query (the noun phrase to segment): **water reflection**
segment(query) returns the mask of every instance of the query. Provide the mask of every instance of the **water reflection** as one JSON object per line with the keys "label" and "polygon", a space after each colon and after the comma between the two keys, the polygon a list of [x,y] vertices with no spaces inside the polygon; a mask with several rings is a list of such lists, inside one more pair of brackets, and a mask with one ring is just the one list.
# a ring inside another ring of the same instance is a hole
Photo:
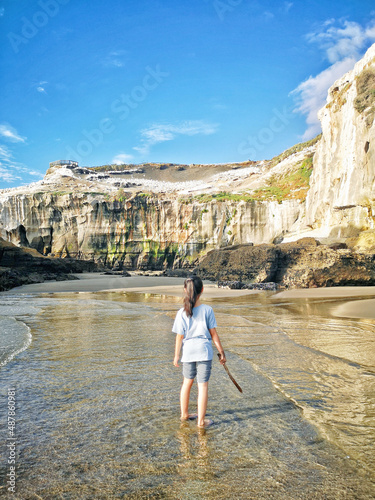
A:
{"label": "water reflection", "polygon": [[[373,454],[375,424],[373,363],[370,325],[330,317],[328,303],[271,303],[269,294],[211,301],[219,324],[220,335],[228,355],[228,366],[245,391],[239,394],[219,364],[214,365],[210,384],[209,415],[215,422],[211,428],[198,430],[194,422],[179,423],[179,394],[181,374],[172,364],[174,337],[171,333],[172,320],[182,299],[153,295],[114,293],[68,294],[31,299],[40,313],[27,319],[33,335],[32,345],[0,371],[2,386],[15,385],[18,391],[19,467],[18,481],[21,498],[157,498],[185,499],[272,498],[345,498],[349,490],[355,498],[371,498],[375,468]],[[4,421],[4,408],[0,408],[0,418]],[[0,471],[2,481],[6,471]]]}
{"label": "water reflection", "polygon": [[181,456],[182,460],[177,466],[179,473],[186,478],[193,477],[206,478],[210,478],[214,476],[210,462],[210,455],[209,438],[206,429],[197,429],[191,430],[191,423],[183,422],[177,432],[177,438],[180,443]]}

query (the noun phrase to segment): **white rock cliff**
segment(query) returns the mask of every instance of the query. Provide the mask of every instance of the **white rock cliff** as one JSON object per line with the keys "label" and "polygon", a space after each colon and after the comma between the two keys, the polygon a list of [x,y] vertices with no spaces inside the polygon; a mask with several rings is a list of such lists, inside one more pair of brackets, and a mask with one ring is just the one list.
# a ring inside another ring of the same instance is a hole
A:
{"label": "white rock cliff", "polygon": [[[357,249],[375,247],[375,43],[352,70],[340,79],[330,88],[326,106],[320,112],[323,135],[318,143],[292,153],[283,161],[202,166],[157,165],[129,166],[122,171],[108,171],[61,167],[50,168],[42,182],[26,187],[0,191],[0,236],[18,245],[31,246],[46,255],[69,256],[99,261],[112,265],[159,268],[170,266],[190,265],[209,250],[242,243],[270,243],[283,240],[288,241],[307,235],[329,240],[356,239]],[[255,198],[260,186],[270,187],[270,182],[300,168],[305,158],[309,159],[315,153],[307,200],[299,196],[301,189],[297,187],[293,196],[277,201]],[[229,190],[232,197],[220,198],[217,194]],[[212,197],[199,199],[198,192]],[[360,242],[363,235],[367,237],[366,244]]]}
{"label": "white rock cliff", "polygon": [[[310,181],[310,188],[306,201],[306,225],[315,230],[317,236],[345,237],[358,236],[361,231],[374,230],[375,218],[375,129],[373,108],[375,99],[375,43],[352,70],[334,83],[329,90],[327,104],[319,113],[322,127],[322,139],[318,145],[314,160],[314,169]],[[373,98],[361,113],[357,108],[358,86],[365,72],[373,76],[369,91]]]}

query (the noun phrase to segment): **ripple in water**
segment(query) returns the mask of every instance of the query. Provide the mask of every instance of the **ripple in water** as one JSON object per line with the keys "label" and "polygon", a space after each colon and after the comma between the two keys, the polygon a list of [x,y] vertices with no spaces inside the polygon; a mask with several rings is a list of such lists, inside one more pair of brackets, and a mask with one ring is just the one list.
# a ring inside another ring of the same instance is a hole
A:
{"label": "ripple in water", "polygon": [[[1,387],[17,387],[17,492],[19,498],[84,498],[126,498],[225,499],[374,498],[374,469],[369,450],[374,437],[374,398],[372,374],[358,362],[340,358],[332,340],[332,320],[316,311],[307,318],[301,313],[270,302],[267,294],[212,302],[220,326],[219,331],[227,353],[229,368],[244,390],[243,396],[234,387],[219,363],[214,364],[210,386],[209,415],[216,422],[208,431],[198,431],[193,421],[180,425],[178,401],[182,373],[172,365],[174,337],[170,330],[178,304],[173,298],[114,293],[99,293],[30,298],[27,304],[40,312],[22,317],[31,330],[33,341],[29,347],[0,369]],[[5,484],[6,452],[2,450],[1,486]],[[357,322],[353,331],[359,339],[361,326]],[[0,416],[2,423],[6,415],[2,406]],[[193,411],[196,390],[194,385],[192,403]],[[313,333],[320,324],[319,334]]]}

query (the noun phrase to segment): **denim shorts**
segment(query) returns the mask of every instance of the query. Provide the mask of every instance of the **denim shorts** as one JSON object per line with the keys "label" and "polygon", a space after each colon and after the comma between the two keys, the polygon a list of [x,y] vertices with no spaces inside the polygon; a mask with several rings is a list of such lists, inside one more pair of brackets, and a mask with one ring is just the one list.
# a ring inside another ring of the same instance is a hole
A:
{"label": "denim shorts", "polygon": [[200,383],[208,382],[211,373],[212,359],[207,361],[185,362],[182,363],[183,367],[182,372],[184,377],[188,379],[194,379],[197,375],[197,382]]}

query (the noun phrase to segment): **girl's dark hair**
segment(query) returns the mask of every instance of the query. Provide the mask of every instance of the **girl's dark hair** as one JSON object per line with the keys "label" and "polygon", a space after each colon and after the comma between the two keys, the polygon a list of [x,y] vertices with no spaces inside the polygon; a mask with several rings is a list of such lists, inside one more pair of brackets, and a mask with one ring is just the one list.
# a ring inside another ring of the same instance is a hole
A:
{"label": "girl's dark hair", "polygon": [[202,279],[197,276],[192,276],[194,277],[187,278],[184,283],[185,294],[184,301],[184,309],[187,316],[190,317],[193,315],[193,309],[198,297],[201,294],[203,287]]}

